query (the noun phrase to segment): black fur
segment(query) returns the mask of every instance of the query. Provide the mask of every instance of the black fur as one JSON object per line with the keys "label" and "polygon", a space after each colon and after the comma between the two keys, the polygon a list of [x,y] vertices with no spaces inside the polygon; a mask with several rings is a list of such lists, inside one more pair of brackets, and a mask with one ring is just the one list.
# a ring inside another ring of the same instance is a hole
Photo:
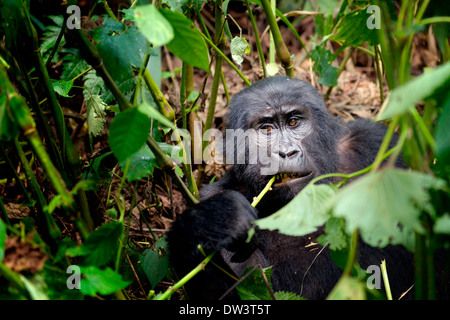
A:
{"label": "black fur", "polygon": [[[255,210],[249,203],[264,188],[271,176],[260,175],[261,164],[235,164],[221,181],[205,187],[200,191],[201,203],[185,211],[174,223],[168,235],[171,261],[179,276],[183,276],[205,258],[196,248],[199,243],[207,253],[217,250],[221,254],[216,254],[214,261],[226,270],[240,276],[246,267],[259,264],[263,267],[273,266],[272,284],[275,291],[293,291],[309,299],[324,299],[338,280],[342,272],[331,259],[329,250],[317,244],[311,245],[323,230],[303,237],[293,237],[266,230],[257,230],[251,244],[244,244],[251,221],[271,214],[288,203],[313,177],[332,172],[354,172],[372,164],[386,130],[385,126],[362,120],[347,124],[329,114],[321,97],[313,87],[304,81],[283,77],[274,77],[260,81],[238,93],[231,101],[227,128],[236,129],[265,128],[261,124],[267,116],[283,138],[281,146],[272,149],[273,155],[279,158],[281,171],[312,172],[311,176],[293,185],[274,187],[262,200]],[[412,256],[404,248],[389,246],[381,250],[361,243],[359,264],[365,269],[372,264],[380,265],[382,259],[388,260],[392,292],[396,298],[413,284],[413,269]],[[186,285],[190,299],[218,299],[235,281],[210,263],[207,268]],[[293,115],[299,115],[300,121],[293,127],[286,126],[293,109]],[[236,291],[226,297],[237,298]]]}

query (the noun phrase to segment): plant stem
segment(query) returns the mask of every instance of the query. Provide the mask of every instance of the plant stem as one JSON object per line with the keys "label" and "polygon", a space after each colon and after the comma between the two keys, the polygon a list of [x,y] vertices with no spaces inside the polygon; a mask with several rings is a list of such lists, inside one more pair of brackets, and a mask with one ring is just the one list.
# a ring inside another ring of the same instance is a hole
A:
{"label": "plant stem", "polygon": [[175,291],[179,289],[191,279],[198,273],[203,270],[205,269],[205,267],[212,258],[216,252],[217,251],[215,251],[210,254],[195,268],[191,271],[173,286],[168,288],[163,294],[155,299],[156,300],[165,300],[170,299],[171,296]]}
{"label": "plant stem", "polygon": [[274,15],[271,8],[270,4],[268,0],[260,0],[263,8],[273,36],[275,42],[275,46],[277,55],[280,60],[283,67],[285,69],[286,75],[293,78],[294,77],[293,66],[291,59],[290,54],[284,42],[279,29]]}
{"label": "plant stem", "polygon": [[[51,243],[49,244],[55,246],[54,240],[58,238],[61,234],[54,220],[46,208],[47,204],[45,198],[29,164],[21,145],[15,138],[14,140],[14,144],[21,163],[25,172],[28,181],[32,191],[36,199],[37,205],[37,211],[42,216],[38,216],[38,223],[42,226],[44,230],[44,234],[50,237]],[[43,218],[43,221],[40,220]]]}
{"label": "plant stem", "polygon": [[374,65],[376,70],[380,93],[380,101],[382,105],[384,101],[383,81],[383,79],[380,60],[379,50],[377,46],[374,46],[375,57],[374,61]]}
{"label": "plant stem", "polygon": [[146,68],[144,71],[144,79],[147,85],[157,106],[160,113],[169,120],[173,122],[175,117],[175,113],[173,109],[170,105],[165,98],[163,94],[158,87],[156,83],[150,73]]}
{"label": "plant stem", "polygon": [[[207,112],[207,116],[205,121],[204,130],[206,132],[212,128],[212,124],[214,119],[214,114],[216,105],[219,86],[221,79],[223,59],[217,50],[215,56],[215,71],[213,79],[210,96],[210,103]],[[215,39],[214,39],[218,49],[223,52],[225,45],[225,39],[222,31],[224,23],[224,18],[222,14],[222,8],[223,0],[216,0],[215,5]],[[205,164],[202,164],[199,170],[199,176],[197,181],[199,185],[202,183],[204,172],[204,168]],[[202,141],[202,152],[206,149],[208,145],[208,141]]]}
{"label": "plant stem", "polygon": [[7,280],[23,295],[28,298],[30,298],[29,292],[28,291],[19,276],[14,272],[10,269],[0,260],[0,274],[2,274],[5,278]]}
{"label": "plant stem", "polygon": [[359,234],[358,229],[355,229],[352,234],[351,239],[350,251],[348,257],[346,265],[342,276],[346,275],[350,277],[353,266],[357,258],[358,246],[358,242]]}
{"label": "plant stem", "polygon": [[251,204],[251,206],[256,207],[257,205],[264,196],[269,190],[272,190],[271,187],[273,183],[275,180],[275,176],[273,176],[265,187],[258,196],[254,198]]}
{"label": "plant stem", "polygon": [[381,264],[381,270],[384,284],[387,297],[388,300],[393,300],[388,277],[386,265],[386,261],[382,259]]}
{"label": "plant stem", "polygon": [[260,39],[258,30],[254,16],[250,5],[249,0],[245,0],[245,2],[249,16],[251,22],[255,37],[255,41],[260,61],[261,66],[263,71],[263,75],[265,79],[267,77],[267,73],[266,68],[265,59]]}
{"label": "plant stem", "polygon": [[109,16],[110,17],[116,21],[118,22],[118,19],[117,18],[112,11],[108,4],[107,0],[102,0],[103,5],[105,9],[105,10]]}

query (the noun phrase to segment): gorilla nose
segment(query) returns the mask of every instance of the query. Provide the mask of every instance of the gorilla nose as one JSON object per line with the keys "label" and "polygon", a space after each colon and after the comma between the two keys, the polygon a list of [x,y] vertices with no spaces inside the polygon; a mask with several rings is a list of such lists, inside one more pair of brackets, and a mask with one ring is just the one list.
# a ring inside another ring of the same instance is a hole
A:
{"label": "gorilla nose", "polygon": [[292,149],[290,150],[284,151],[280,150],[279,153],[280,157],[283,158],[290,158],[296,155],[301,151],[297,149]]}

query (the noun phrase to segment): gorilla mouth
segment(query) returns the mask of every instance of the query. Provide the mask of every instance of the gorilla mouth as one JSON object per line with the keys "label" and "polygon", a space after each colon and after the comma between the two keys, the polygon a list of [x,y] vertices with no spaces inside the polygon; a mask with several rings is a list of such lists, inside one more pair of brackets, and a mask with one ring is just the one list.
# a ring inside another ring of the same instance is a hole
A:
{"label": "gorilla mouth", "polygon": [[273,187],[280,187],[285,186],[299,182],[304,180],[312,175],[313,173],[312,171],[309,171],[305,172],[285,173],[278,173],[275,177],[275,181],[273,185]]}

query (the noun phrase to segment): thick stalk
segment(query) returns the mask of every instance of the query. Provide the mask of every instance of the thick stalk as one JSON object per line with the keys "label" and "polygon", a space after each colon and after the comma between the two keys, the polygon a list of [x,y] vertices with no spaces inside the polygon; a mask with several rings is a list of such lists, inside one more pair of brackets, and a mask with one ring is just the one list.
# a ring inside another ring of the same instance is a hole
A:
{"label": "thick stalk", "polygon": [[269,0],[260,0],[263,8],[273,36],[275,42],[275,46],[277,55],[280,60],[282,65],[285,70],[287,76],[294,77],[293,65],[291,59],[290,54],[284,42],[282,37],[275,17],[273,13],[270,5]]}
{"label": "thick stalk", "polygon": [[[204,133],[211,129],[214,118],[215,109],[220,81],[221,81],[221,75],[223,60],[222,56],[216,50],[215,57],[215,70],[211,89],[210,98],[210,103],[208,109],[204,127]],[[218,49],[223,53],[225,46],[225,38],[223,32],[224,18],[222,14],[222,8],[223,0],[216,0],[215,5],[215,37],[214,41]],[[202,164],[199,168],[197,182],[200,186],[204,177],[205,164]],[[202,152],[206,149],[208,145],[208,141],[202,141]]]}
{"label": "thick stalk", "polygon": [[260,59],[260,63],[263,71],[263,75],[265,79],[267,77],[267,73],[266,68],[265,59],[260,39],[258,30],[254,16],[250,5],[249,0],[245,0],[246,5],[249,16],[254,32],[256,45],[258,53]]}
{"label": "thick stalk", "polygon": [[[38,220],[39,224],[44,228],[46,234],[52,239],[57,239],[61,235],[59,230],[54,220],[50,214],[46,209],[47,203],[39,185],[34,175],[23,150],[19,142],[15,138],[14,144],[21,163],[25,172],[26,177],[36,200],[37,205],[37,209],[39,213]],[[40,220],[43,218],[43,222]]]}

